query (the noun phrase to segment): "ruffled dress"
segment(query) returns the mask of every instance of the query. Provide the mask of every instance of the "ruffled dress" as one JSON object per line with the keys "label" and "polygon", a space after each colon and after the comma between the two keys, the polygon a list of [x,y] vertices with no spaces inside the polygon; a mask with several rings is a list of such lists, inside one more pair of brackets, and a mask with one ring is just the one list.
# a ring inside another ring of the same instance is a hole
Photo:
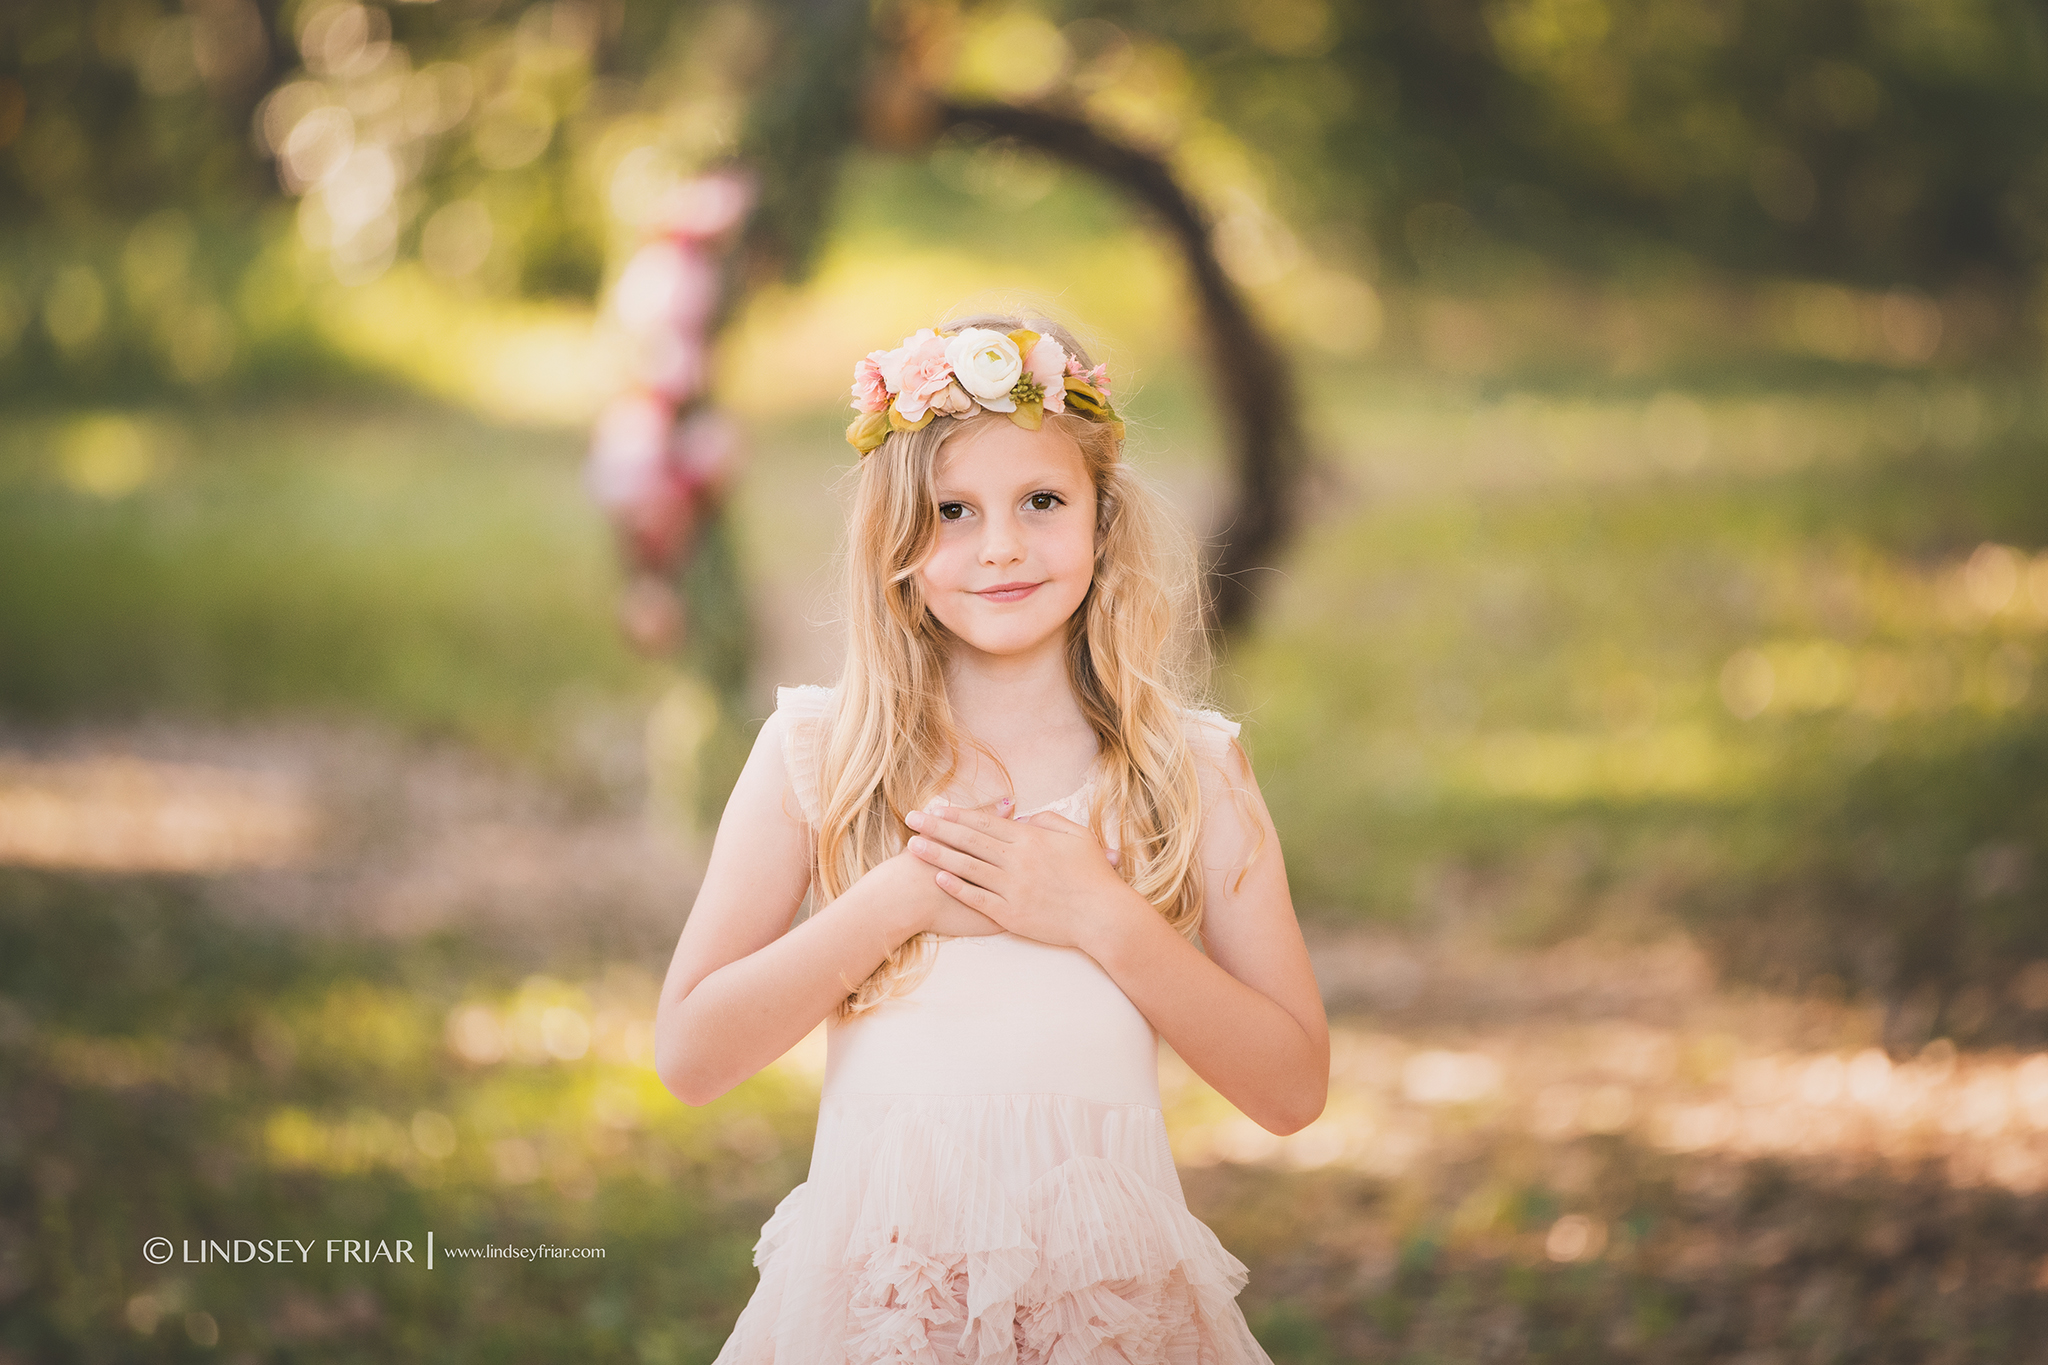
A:
{"label": "ruffled dress", "polygon": [[[1269,1362],[1234,1301],[1249,1272],[1187,1208],[1162,1118],[1155,1031],[1109,975],[1086,953],[1008,934],[933,938],[931,968],[914,989],[844,1022],[832,1018],[816,1139],[808,1176],[772,1211],[752,1254],[759,1281],[716,1365],[1240,1365]],[[788,771],[807,820],[818,819],[817,744],[834,699],[830,688],[780,688]],[[1187,713],[1198,752],[1219,753],[1238,727],[1213,712]],[[1045,808],[1085,823],[1092,784]]]}

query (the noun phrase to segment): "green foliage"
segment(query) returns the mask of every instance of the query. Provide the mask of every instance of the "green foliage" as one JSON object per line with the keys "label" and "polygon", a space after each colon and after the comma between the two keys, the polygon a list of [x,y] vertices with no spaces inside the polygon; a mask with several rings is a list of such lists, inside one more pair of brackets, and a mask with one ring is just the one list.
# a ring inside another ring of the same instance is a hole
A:
{"label": "green foliage", "polygon": [[[1112,21],[1133,43],[1159,42],[1182,53],[1201,108],[1244,134],[1274,166],[1282,214],[1375,255],[1392,270],[1429,272],[1454,263],[1490,235],[1532,247],[1555,260],[1605,261],[1618,240],[1656,238],[1729,265],[1886,283],[1946,284],[1974,272],[2031,278],[2048,254],[2048,170],[2037,131],[2048,111],[2048,24],[2026,0],[1831,0],[1775,7],[1688,0],[1425,0],[1366,7],[1299,0],[1257,5],[1167,5],[1138,1],[1059,5],[1058,16]],[[1088,43],[1126,61],[1092,32]]]}
{"label": "green foliage", "polygon": [[158,409],[15,420],[0,447],[0,663],[0,707],[19,719],[173,713],[222,717],[304,710],[376,715],[411,731],[453,733],[529,751],[544,750],[549,716],[559,698],[590,691],[646,694],[656,678],[626,651],[607,609],[614,571],[602,525],[587,508],[576,479],[577,444],[558,435],[497,429],[421,406],[353,413],[338,407],[276,407],[252,412]]}
{"label": "green foliage", "polygon": [[[600,10],[536,2],[476,8],[228,1],[189,13],[161,0],[95,0],[88,4],[25,3],[0,19],[0,354],[8,389],[43,394],[52,375],[61,387],[106,397],[235,384],[299,387],[351,377],[302,317],[280,329],[278,311],[306,293],[306,273],[357,284],[414,255],[455,286],[488,295],[596,297],[611,250],[663,185],[735,149],[740,118],[734,85],[755,77],[764,54],[756,17],[729,9],[707,26],[706,7],[639,4]],[[842,145],[848,121],[836,118],[828,147]],[[810,190],[830,186],[830,166],[812,174]]]}
{"label": "green foliage", "polygon": [[[0,348],[100,392],[120,391],[138,353],[171,385],[256,376],[252,365],[289,345],[247,316],[246,297],[278,290],[254,265],[293,240],[340,280],[360,280],[412,255],[465,289],[589,298],[663,186],[736,153],[762,172],[765,214],[752,231],[765,262],[799,274],[814,256],[868,92],[917,78],[1072,104],[1149,139],[1225,128],[1251,150],[1245,167],[1190,166],[1231,235],[1264,213],[1307,233],[1318,258],[1369,278],[1489,281],[1541,260],[1604,270],[1664,268],[1651,244],[1739,268],[1944,292],[1995,336],[2033,330],[2017,301],[2048,255],[2048,166],[2034,131],[2048,112],[2048,30],[2025,0],[1832,0],[1776,9],[1700,0],[1433,0],[1365,8],[1307,0],[1251,5],[1109,2],[882,9],[882,28],[906,64],[877,68],[864,5],[510,5],[475,7],[227,3],[186,14],[162,0],[15,5],[0,28],[0,214],[10,238],[42,242],[33,259],[0,259]],[[130,229],[168,212],[210,259],[170,302],[134,287],[120,263]],[[966,28],[995,45],[966,64],[948,57]],[[1004,24],[1035,36],[1029,51],[1003,46]]]}
{"label": "green foliage", "polygon": [[1249,1323],[1261,1345],[1278,1365],[1315,1365],[1335,1359],[1328,1350],[1326,1334],[1318,1321],[1297,1305],[1282,1303],[1274,1305],[1255,1322]]}

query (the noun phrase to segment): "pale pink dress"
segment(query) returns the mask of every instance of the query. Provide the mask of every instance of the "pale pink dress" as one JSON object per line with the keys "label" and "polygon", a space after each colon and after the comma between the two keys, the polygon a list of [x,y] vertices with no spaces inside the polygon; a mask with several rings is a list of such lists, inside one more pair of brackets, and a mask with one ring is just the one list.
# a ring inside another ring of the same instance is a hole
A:
{"label": "pale pink dress", "polygon": [[[957,1365],[1270,1365],[1234,1301],[1249,1272],[1187,1208],[1161,1113],[1156,1032],[1110,976],[1086,953],[1008,934],[927,940],[932,969],[912,991],[842,1023],[834,1019],[810,1173],[772,1212],[753,1251],[760,1282],[717,1359],[718,1365]],[[808,820],[817,820],[817,742],[834,697],[825,687],[779,688],[791,782]],[[1189,712],[1190,738],[1213,760],[1238,728],[1214,712]],[[1092,782],[1048,808],[1085,824]]]}

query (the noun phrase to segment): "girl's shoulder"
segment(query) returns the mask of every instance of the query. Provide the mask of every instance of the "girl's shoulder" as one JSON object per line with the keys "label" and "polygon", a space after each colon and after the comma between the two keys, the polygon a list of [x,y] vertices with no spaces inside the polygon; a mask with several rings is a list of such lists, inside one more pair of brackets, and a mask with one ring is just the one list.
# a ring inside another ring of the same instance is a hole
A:
{"label": "girl's shoulder", "polygon": [[1235,742],[1241,733],[1241,723],[1214,709],[1202,706],[1181,707],[1185,735],[1193,756],[1203,807],[1212,810],[1234,802],[1241,805],[1244,793],[1255,788],[1256,781],[1251,772],[1248,758],[1235,750]]}
{"label": "girl's shoulder", "polygon": [[822,736],[834,713],[838,696],[837,687],[806,684],[776,688],[777,707],[775,714],[780,723],[782,757],[792,790],[805,821],[815,829],[819,821],[821,803],[819,773]]}
{"label": "girl's shoulder", "polygon": [[1232,742],[1241,732],[1241,723],[1226,716],[1218,710],[1205,707],[1182,707],[1181,712],[1188,741],[1198,756],[1221,765],[1227,757]]}

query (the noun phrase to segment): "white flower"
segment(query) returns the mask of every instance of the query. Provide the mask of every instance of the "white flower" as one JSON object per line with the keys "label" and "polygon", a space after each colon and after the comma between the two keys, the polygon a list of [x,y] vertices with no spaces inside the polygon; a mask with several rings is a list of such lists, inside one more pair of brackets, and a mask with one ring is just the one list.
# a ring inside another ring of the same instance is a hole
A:
{"label": "white flower", "polygon": [[947,343],[946,357],[959,383],[988,410],[1006,412],[1015,411],[1015,401],[1008,395],[1022,373],[1023,361],[1017,343],[1005,334],[987,328],[966,328]]}

